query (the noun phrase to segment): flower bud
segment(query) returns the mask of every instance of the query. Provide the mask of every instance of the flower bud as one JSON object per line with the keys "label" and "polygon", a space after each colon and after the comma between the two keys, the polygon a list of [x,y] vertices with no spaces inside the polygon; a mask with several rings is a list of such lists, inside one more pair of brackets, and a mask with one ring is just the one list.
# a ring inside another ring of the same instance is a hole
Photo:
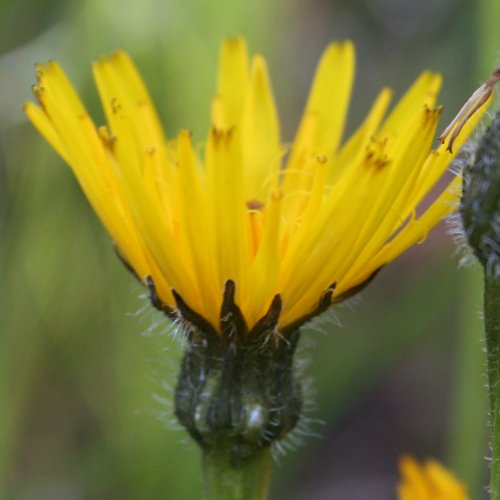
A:
{"label": "flower bud", "polygon": [[483,266],[488,276],[500,277],[500,113],[497,113],[492,122],[480,140],[473,161],[466,166],[463,173],[463,191],[460,208],[463,225],[467,239],[476,256]]}

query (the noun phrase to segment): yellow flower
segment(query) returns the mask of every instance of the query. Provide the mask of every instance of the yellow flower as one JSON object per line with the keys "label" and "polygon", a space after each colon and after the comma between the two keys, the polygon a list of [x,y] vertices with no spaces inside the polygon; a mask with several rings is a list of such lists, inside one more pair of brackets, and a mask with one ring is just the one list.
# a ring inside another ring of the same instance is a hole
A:
{"label": "yellow flower", "polygon": [[400,460],[399,466],[402,479],[398,486],[398,496],[399,500],[466,500],[469,498],[465,485],[458,481],[451,473],[435,460],[427,460],[421,465],[416,462],[412,457],[406,456]]}
{"label": "yellow flower", "polygon": [[[343,138],[354,75],[355,57],[352,43],[331,43],[321,58],[303,117],[292,145],[285,145],[281,140],[279,120],[264,58],[258,54],[249,62],[245,41],[240,38],[225,41],[222,46],[217,91],[211,105],[212,124],[203,153],[193,146],[189,132],[183,129],[175,140],[167,140],[143,81],[128,56],[122,50],[93,64],[93,72],[109,125],[97,128],[60,67],[54,61],[39,66],[34,93],[41,107],[29,102],[24,108],[32,122],[72,169],[88,199],[114,241],[118,251],[142,282],[148,284],[168,312],[182,304],[221,332],[219,317],[226,283],[236,287],[235,299],[248,328],[252,328],[274,303],[280,328],[297,324],[356,291],[378,271],[427,234],[440,219],[454,209],[461,180],[457,178],[418,216],[416,209],[448,167],[453,157],[443,146],[430,151],[440,110],[434,106],[442,78],[425,71],[385,118],[392,94],[387,87],[380,92],[362,125],[347,141]],[[475,116],[456,140],[455,152],[462,145],[480,116]]]}

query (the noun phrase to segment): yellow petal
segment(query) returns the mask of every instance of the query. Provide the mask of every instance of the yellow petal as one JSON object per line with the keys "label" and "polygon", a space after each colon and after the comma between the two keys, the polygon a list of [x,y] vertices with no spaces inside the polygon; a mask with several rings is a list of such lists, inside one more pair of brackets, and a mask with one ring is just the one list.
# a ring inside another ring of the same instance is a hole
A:
{"label": "yellow petal", "polygon": [[[353,44],[349,41],[341,43],[332,43],[327,49],[323,55],[318,66],[303,118],[296,137],[288,165],[289,168],[296,168],[298,164],[297,160],[302,149],[307,149],[311,147],[313,154],[324,155],[328,157],[336,152],[342,138],[352,87],[354,75],[355,56]],[[312,118],[318,123],[315,128],[316,132],[312,138],[307,130],[311,127],[306,123]]]}
{"label": "yellow petal", "polygon": [[217,97],[221,106],[212,115],[213,125],[218,129],[226,129],[240,125],[249,74],[248,54],[246,44],[243,38],[237,37],[238,38],[226,39],[221,46],[220,55],[217,89]]}
{"label": "yellow petal", "polygon": [[32,103],[29,102],[24,105],[24,110],[30,120],[40,133],[66,162],[69,163],[69,158],[65,147],[49,118],[42,110],[42,109]]}
{"label": "yellow petal", "polygon": [[237,283],[236,295],[238,300],[248,292],[249,242],[248,220],[246,214],[247,209],[244,195],[243,172],[240,144],[234,132],[223,132],[213,129],[209,137],[205,157],[207,192],[207,209],[214,221],[217,261],[219,291],[222,291],[225,282],[230,279]]}
{"label": "yellow petal", "polygon": [[265,62],[262,56],[256,56],[253,61],[251,78],[248,86],[242,120],[241,136],[245,175],[245,195],[248,200],[255,199],[266,202],[266,184],[271,179],[276,178],[280,168],[280,150],[281,152],[278,118]]}
{"label": "yellow petal", "polygon": [[251,267],[250,286],[252,293],[249,298],[252,304],[245,304],[248,311],[247,318],[248,326],[251,327],[264,315],[269,306],[272,299],[277,292],[277,288],[280,271],[279,253],[280,243],[280,214],[281,194],[276,191],[271,194],[269,202],[264,211],[264,229],[259,247],[254,261]]}

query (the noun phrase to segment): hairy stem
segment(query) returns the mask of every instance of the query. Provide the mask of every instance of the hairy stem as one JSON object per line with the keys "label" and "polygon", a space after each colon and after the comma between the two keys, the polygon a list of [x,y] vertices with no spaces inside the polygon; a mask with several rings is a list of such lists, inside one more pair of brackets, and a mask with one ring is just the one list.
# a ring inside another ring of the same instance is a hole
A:
{"label": "hairy stem", "polygon": [[500,500],[500,494],[500,388],[500,279],[493,275],[485,274],[485,280],[484,303],[486,339],[487,349],[487,369],[489,386],[491,413],[492,437],[491,441],[492,451],[491,474],[491,496],[492,500]]}

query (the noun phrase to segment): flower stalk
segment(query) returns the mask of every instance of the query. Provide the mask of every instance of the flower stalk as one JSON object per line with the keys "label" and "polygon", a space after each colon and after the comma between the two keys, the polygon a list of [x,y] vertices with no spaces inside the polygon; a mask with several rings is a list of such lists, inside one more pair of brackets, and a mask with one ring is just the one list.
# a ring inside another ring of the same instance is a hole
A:
{"label": "flower stalk", "polygon": [[469,243],[484,270],[484,313],[487,356],[487,369],[490,404],[490,414],[492,434],[491,441],[492,454],[490,483],[492,500],[500,500],[500,330],[500,113],[497,113],[491,124],[483,136],[478,146],[474,161],[465,168],[463,194],[460,208],[464,229]]}
{"label": "flower stalk", "polygon": [[488,368],[487,367],[490,399],[492,435],[491,442],[492,453],[491,468],[491,481],[490,483],[492,500],[496,500],[500,499],[500,386],[498,382],[500,378],[500,280],[497,276],[485,275],[484,304],[485,322]]}

